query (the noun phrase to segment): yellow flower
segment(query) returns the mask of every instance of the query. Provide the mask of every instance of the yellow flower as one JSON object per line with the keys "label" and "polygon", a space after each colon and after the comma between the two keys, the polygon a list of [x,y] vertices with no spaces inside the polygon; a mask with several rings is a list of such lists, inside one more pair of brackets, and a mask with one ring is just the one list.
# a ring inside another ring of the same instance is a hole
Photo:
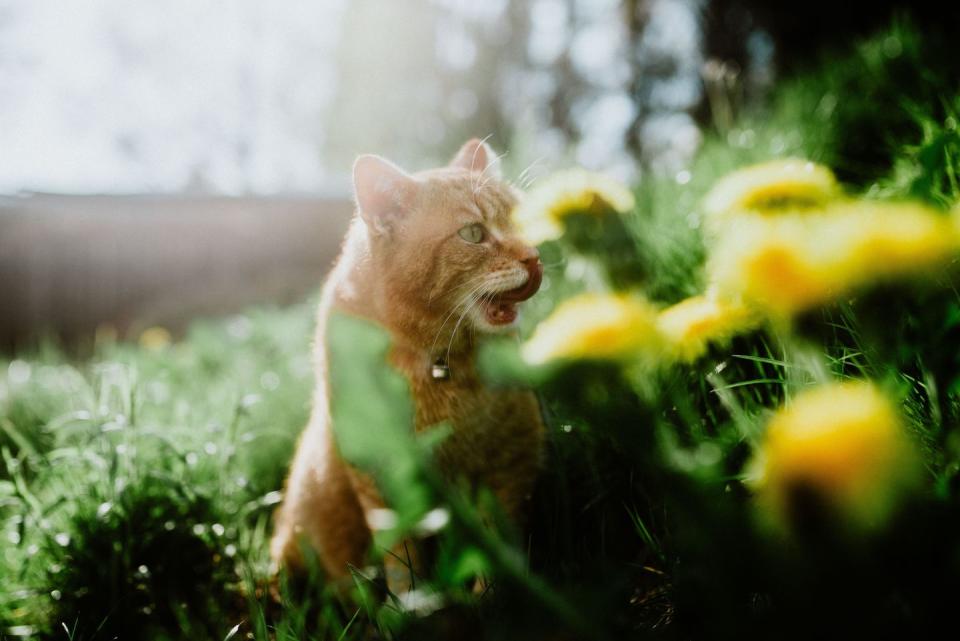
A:
{"label": "yellow flower", "polygon": [[829,168],[812,162],[798,159],[782,159],[751,166],[733,172],[716,182],[703,201],[703,209],[709,216],[717,217],[746,212],[757,212],[764,213],[782,209],[792,209],[820,207],[839,195],[840,189],[833,173]]}
{"label": "yellow flower", "polygon": [[859,201],[833,205],[816,217],[788,214],[774,218],[759,216],[740,216],[730,221],[712,253],[710,264],[711,276],[725,296],[742,295],[748,303],[759,306],[775,317],[785,317],[851,294],[855,289],[876,281],[890,280],[923,273],[944,265],[960,251],[960,237],[955,221],[918,204],[899,204]]}
{"label": "yellow flower", "polygon": [[837,218],[836,229],[838,236],[850,237],[849,250],[844,267],[854,274],[862,274],[861,279],[897,277],[902,274],[923,272],[941,265],[955,256],[960,247],[960,237],[955,221],[920,204],[907,203],[860,202],[838,207],[833,217]]}
{"label": "yellow flower", "polygon": [[920,472],[915,451],[904,430],[898,411],[878,389],[869,383],[860,381],[826,385],[801,394],[789,405],[779,410],[769,422],[762,446],[752,464],[753,478],[747,481],[755,490],[758,507],[773,524],[788,528],[813,501],[852,526],[864,528],[880,525],[891,513],[904,492],[916,484]]}
{"label": "yellow flower", "polygon": [[756,312],[739,301],[721,299],[713,291],[706,294],[688,298],[664,310],[658,315],[657,324],[667,352],[671,357],[679,361],[692,362],[704,353],[710,343],[725,343],[735,335],[755,329],[759,325],[760,317]]}
{"label": "yellow flower", "polygon": [[535,245],[562,237],[564,229],[563,222],[566,217],[575,214],[598,214],[608,212],[624,213],[633,209],[635,201],[632,192],[619,182],[607,176],[580,169],[571,169],[554,174],[533,188],[513,211],[513,220],[521,236],[528,242]]}
{"label": "yellow flower", "polygon": [[659,342],[656,324],[656,312],[652,305],[644,299],[627,295],[596,294],[587,293],[566,300],[546,319],[537,326],[532,336],[522,347],[522,356],[530,364],[538,365],[559,360],[579,359],[622,360],[637,356]]}
{"label": "yellow flower", "polygon": [[144,330],[140,335],[139,340],[140,345],[146,349],[154,351],[158,351],[170,345],[172,338],[170,333],[166,328],[155,326]]}
{"label": "yellow flower", "polygon": [[737,219],[723,236],[711,255],[709,266],[711,277],[723,295],[733,297],[739,295],[776,317],[787,316],[830,299],[834,284],[827,262],[810,252],[820,250],[809,246],[808,221],[795,217],[768,219],[755,217]]}

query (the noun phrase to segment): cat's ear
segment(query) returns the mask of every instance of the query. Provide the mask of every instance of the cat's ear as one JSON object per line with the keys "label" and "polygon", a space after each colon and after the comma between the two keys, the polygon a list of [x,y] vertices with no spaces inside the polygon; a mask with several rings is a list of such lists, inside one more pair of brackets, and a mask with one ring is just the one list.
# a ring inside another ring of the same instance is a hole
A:
{"label": "cat's ear", "polygon": [[386,159],[375,155],[363,155],[358,157],[353,166],[353,176],[355,196],[360,215],[371,231],[384,231],[403,215],[404,211],[408,209],[415,195],[417,184],[414,178]]}
{"label": "cat's ear", "polygon": [[495,179],[501,179],[499,158],[485,141],[474,138],[466,142],[460,149],[450,164],[450,167],[456,167],[475,172],[482,173]]}

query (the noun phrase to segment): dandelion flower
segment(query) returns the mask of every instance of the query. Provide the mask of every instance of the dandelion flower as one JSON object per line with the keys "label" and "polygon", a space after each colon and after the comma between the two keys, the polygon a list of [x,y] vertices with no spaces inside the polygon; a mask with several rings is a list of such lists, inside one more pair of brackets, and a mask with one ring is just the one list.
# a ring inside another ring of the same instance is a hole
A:
{"label": "dandelion flower", "polygon": [[144,330],[139,337],[139,344],[146,349],[153,351],[158,351],[163,349],[170,345],[172,338],[170,332],[164,328],[159,326],[155,326]]}
{"label": "dandelion flower", "polygon": [[845,259],[838,267],[860,276],[860,280],[886,278],[925,272],[942,265],[954,257],[960,248],[960,237],[955,221],[922,205],[913,203],[885,203],[861,201],[837,207],[832,216],[837,237],[849,239]]}
{"label": "dandelion flower", "polygon": [[865,285],[923,274],[943,266],[960,251],[960,235],[953,220],[918,204],[895,204],[860,201],[831,206],[823,215],[813,218],[795,214],[771,218],[759,216],[742,216],[731,222],[718,241],[710,261],[711,276],[725,295],[742,295],[747,302],[762,308],[774,317],[786,317],[850,294]]}
{"label": "dandelion flower", "polygon": [[540,244],[546,241],[558,239],[563,235],[565,218],[575,214],[625,213],[633,209],[635,201],[632,193],[626,186],[607,176],[580,169],[572,169],[554,174],[540,183],[530,191],[513,212],[513,220],[521,236],[532,244]]}
{"label": "dandelion flower", "polygon": [[775,317],[786,317],[815,305],[830,300],[834,293],[835,277],[831,273],[832,263],[818,255],[822,247],[810,247],[808,223],[795,217],[781,218],[774,220],[752,217],[739,220],[722,238],[712,253],[709,266],[711,277],[724,296],[740,296]]}
{"label": "dandelion flower", "polygon": [[867,528],[879,525],[889,516],[904,492],[917,482],[919,471],[915,451],[905,432],[897,409],[874,385],[863,381],[826,385],[801,394],[789,405],[779,410],[769,422],[761,449],[754,460],[750,483],[755,491],[758,506],[774,525],[789,527],[806,514],[802,511],[819,505],[855,527]]}
{"label": "dandelion flower", "polygon": [[709,216],[718,217],[745,212],[757,212],[764,213],[778,210],[819,207],[824,205],[839,195],[840,190],[833,172],[827,167],[808,161],[797,159],[782,159],[751,166],[733,172],[716,182],[703,201],[703,209]]}
{"label": "dandelion flower", "polygon": [[586,293],[564,301],[551,315],[537,326],[532,336],[522,347],[522,356],[530,364],[538,365],[559,360],[589,359],[604,360],[619,360],[628,359],[659,343],[655,310],[651,304],[642,298],[624,295]]}
{"label": "dandelion flower", "polygon": [[728,341],[735,335],[753,330],[759,325],[760,317],[756,312],[741,302],[733,300],[722,300],[714,292],[688,298],[660,312],[656,321],[668,354],[677,361],[691,362],[702,356],[710,343],[722,344]]}

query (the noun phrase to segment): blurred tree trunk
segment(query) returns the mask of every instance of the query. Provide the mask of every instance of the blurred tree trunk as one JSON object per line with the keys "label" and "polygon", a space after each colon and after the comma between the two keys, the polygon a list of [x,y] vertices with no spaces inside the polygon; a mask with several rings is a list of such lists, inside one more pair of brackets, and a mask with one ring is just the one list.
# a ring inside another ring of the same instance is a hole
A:
{"label": "blurred tree trunk", "polygon": [[899,0],[876,0],[866,5],[857,2],[845,3],[826,0],[810,0],[787,5],[760,0],[710,0],[705,13],[704,32],[706,50],[710,56],[723,60],[734,60],[744,69],[750,62],[749,46],[751,33],[762,31],[768,33],[776,48],[779,72],[791,72],[815,62],[811,56],[826,49],[844,49],[852,42],[888,25],[896,17],[908,17],[933,36],[954,33],[960,23],[960,3],[925,0],[906,2]]}
{"label": "blurred tree trunk", "polygon": [[[628,34],[628,47],[631,75],[629,86],[630,95],[636,97],[640,95],[642,90],[643,77],[637,55],[638,44],[649,17],[649,0],[625,0],[624,5],[625,20],[627,24]],[[637,109],[632,123],[626,134],[625,144],[635,158],[639,158],[641,153],[640,126],[646,115],[637,100]]]}

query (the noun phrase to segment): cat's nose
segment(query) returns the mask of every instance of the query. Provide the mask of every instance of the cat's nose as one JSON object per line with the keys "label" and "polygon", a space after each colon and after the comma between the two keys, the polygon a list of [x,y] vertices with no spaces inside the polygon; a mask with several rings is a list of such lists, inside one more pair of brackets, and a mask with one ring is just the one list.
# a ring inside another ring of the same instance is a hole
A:
{"label": "cat's nose", "polygon": [[526,286],[529,290],[528,297],[533,295],[539,289],[543,276],[543,266],[539,258],[539,252],[534,248],[530,248],[530,250],[521,261],[528,274],[528,278]]}
{"label": "cat's nose", "polygon": [[539,261],[539,252],[536,248],[530,247],[525,247],[522,254],[519,258],[520,262],[529,270],[536,266]]}

